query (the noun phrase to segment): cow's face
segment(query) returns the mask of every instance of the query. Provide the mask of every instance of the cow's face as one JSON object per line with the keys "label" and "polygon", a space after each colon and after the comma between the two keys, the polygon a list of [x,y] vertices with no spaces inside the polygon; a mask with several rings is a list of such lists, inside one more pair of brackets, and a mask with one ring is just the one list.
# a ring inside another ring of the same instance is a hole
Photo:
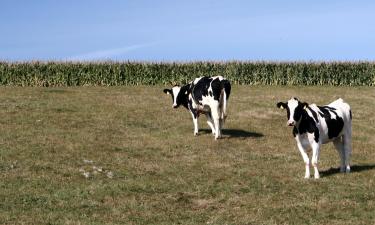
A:
{"label": "cow's face", "polygon": [[175,86],[171,89],[165,89],[163,90],[165,94],[171,95],[172,97],[173,104],[172,107],[175,108],[179,107],[181,104],[182,103],[178,100],[181,98],[179,98],[181,87],[179,86]]}
{"label": "cow's face", "polygon": [[298,124],[300,122],[303,112],[308,105],[307,103],[302,103],[296,98],[292,98],[287,102],[285,103],[281,102],[277,103],[277,107],[282,109],[286,109],[287,111],[287,120],[288,118],[287,125],[290,126],[294,126]]}

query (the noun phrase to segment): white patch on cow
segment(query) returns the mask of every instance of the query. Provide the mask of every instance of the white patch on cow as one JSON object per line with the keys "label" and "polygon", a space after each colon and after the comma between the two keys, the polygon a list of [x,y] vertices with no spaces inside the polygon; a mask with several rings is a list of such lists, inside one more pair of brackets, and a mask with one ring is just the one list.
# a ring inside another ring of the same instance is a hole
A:
{"label": "white patch on cow", "polygon": [[293,120],[295,110],[298,105],[298,100],[297,100],[293,98],[289,100],[287,104],[288,104],[289,109],[290,113],[290,115],[288,119],[288,124],[292,124],[293,123],[295,124],[299,121],[294,121],[294,118]]}
{"label": "white patch on cow", "polygon": [[[203,111],[208,112],[212,111],[212,107],[217,105],[220,103],[216,100],[215,100],[213,96],[207,95],[209,96],[202,96],[202,100],[200,102],[201,106],[200,104],[199,109]],[[211,90],[212,92],[212,89]]]}
{"label": "white patch on cow", "polygon": [[218,78],[220,81],[224,80],[224,77],[220,76],[215,76],[211,78],[214,80]]}
{"label": "white patch on cow", "polygon": [[177,86],[176,86],[172,88],[173,96],[173,107],[176,107],[177,105],[177,97],[180,91],[181,87]]}

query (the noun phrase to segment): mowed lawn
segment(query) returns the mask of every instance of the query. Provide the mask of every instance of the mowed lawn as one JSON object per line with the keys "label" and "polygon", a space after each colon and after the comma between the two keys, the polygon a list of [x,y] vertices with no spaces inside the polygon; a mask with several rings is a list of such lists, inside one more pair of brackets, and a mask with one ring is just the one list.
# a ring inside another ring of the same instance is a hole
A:
{"label": "mowed lawn", "polygon": [[[200,132],[198,137],[193,137],[193,125],[190,114],[184,108],[172,109],[172,99],[161,91],[165,86],[142,86],[136,87],[23,88],[19,87],[0,87],[0,224],[332,224],[375,224],[375,90],[369,87],[296,87],[274,86],[233,86],[229,102],[229,114],[222,139],[215,141],[208,128],[203,115],[200,119]],[[291,128],[286,126],[286,112],[276,108],[277,101],[286,101],[293,95],[308,103],[327,104],[340,96],[351,105],[353,114],[353,141],[352,174],[338,174],[339,156],[331,143],[323,146],[320,161],[321,180],[304,180],[304,164],[293,138]]]}

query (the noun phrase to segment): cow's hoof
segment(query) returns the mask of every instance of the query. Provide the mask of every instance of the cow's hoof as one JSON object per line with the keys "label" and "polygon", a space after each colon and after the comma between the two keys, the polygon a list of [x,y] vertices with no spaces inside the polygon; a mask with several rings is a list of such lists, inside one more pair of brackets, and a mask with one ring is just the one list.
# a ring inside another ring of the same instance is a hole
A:
{"label": "cow's hoof", "polygon": [[316,175],[315,173],[314,177],[315,179],[319,179],[320,177],[320,175],[318,174]]}
{"label": "cow's hoof", "polygon": [[194,133],[194,136],[198,136],[198,133]]}

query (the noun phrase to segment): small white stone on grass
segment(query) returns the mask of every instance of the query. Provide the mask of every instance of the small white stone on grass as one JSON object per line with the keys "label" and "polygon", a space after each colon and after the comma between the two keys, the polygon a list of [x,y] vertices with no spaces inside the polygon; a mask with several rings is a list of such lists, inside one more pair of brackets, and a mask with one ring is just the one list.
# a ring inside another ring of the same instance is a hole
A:
{"label": "small white stone on grass", "polygon": [[112,179],[113,177],[114,176],[112,171],[108,171],[110,172],[106,172],[108,173],[106,174],[108,178]]}
{"label": "small white stone on grass", "polygon": [[83,175],[85,178],[89,178],[90,177],[90,173],[88,172],[84,172]]}
{"label": "small white stone on grass", "polygon": [[98,172],[102,172],[103,171],[102,167],[93,166],[93,170]]}
{"label": "small white stone on grass", "polygon": [[91,160],[84,159],[83,162],[89,164],[93,163],[93,161]]}

